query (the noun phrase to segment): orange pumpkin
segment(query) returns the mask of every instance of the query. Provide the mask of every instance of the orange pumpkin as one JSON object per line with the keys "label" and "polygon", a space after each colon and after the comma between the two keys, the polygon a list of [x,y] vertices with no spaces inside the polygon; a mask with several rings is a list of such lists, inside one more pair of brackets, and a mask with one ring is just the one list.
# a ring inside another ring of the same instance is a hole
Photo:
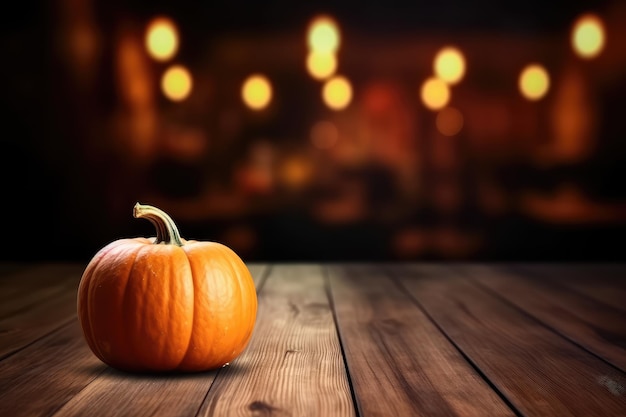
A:
{"label": "orange pumpkin", "polygon": [[112,367],[128,371],[200,371],[218,368],[233,360],[243,351],[251,338],[256,318],[257,302],[255,286],[249,271],[238,255],[226,246],[215,242],[187,241],[181,238],[174,222],[167,214],[155,207],[137,203],[134,208],[134,217],[148,219],[156,226],[157,232],[156,238],[132,238],[116,240],[100,250],[88,264],[81,278],[77,299],[78,315],[86,341],[96,356]]}

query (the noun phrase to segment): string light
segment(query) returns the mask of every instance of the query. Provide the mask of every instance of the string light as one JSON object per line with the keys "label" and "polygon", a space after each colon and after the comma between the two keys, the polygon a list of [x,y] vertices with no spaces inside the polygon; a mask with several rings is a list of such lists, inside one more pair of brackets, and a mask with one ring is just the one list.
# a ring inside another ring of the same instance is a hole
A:
{"label": "string light", "polygon": [[605,33],[603,21],[598,16],[591,14],[585,14],[577,19],[573,26],[571,37],[572,46],[576,54],[585,59],[590,59],[595,57],[600,54],[604,46],[605,40]]}
{"label": "string light", "polygon": [[175,23],[170,19],[166,17],[159,17],[152,20],[147,27],[145,40],[146,48],[150,56],[156,60],[161,61],[166,61],[172,58],[178,50],[179,41],[178,32]]}
{"label": "string light", "polygon": [[352,87],[349,81],[344,76],[335,76],[326,82],[323,87],[322,96],[325,103],[328,107],[334,110],[341,110],[347,107],[351,101],[352,97]]}
{"label": "string light", "polygon": [[436,77],[430,77],[422,84],[421,91],[421,98],[425,106],[431,110],[438,110],[446,106],[450,99],[450,91],[448,85],[440,79]]}
{"label": "string light", "polygon": [[260,74],[255,74],[248,77],[243,84],[241,93],[244,103],[250,108],[254,110],[262,110],[268,106],[272,98],[272,87],[268,78]]}
{"label": "string light", "polygon": [[163,92],[166,97],[173,101],[181,101],[188,97],[191,92],[193,83],[191,75],[185,67],[181,65],[176,65],[169,68],[163,75],[161,82],[161,87]]}
{"label": "string light", "polygon": [[459,49],[454,47],[445,47],[438,52],[434,60],[434,71],[436,76],[443,81],[449,84],[457,84],[463,77],[465,73],[465,58]]}
{"label": "string light", "polygon": [[529,100],[534,101],[538,100],[544,97],[548,91],[550,86],[550,79],[547,70],[542,66],[538,64],[530,64],[524,68],[520,74],[519,81],[519,89],[523,96]]}
{"label": "string light", "polygon": [[328,16],[319,16],[314,18],[309,27],[307,37],[308,46],[311,51],[315,51],[321,53],[336,53],[340,44],[340,35],[338,27],[334,19]]}

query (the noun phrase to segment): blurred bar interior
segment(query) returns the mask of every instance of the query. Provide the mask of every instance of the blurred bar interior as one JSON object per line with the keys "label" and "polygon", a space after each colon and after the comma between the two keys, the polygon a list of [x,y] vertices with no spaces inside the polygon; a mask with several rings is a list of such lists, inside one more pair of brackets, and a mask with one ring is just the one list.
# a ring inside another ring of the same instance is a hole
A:
{"label": "blurred bar interior", "polygon": [[87,259],[108,242],[123,237],[154,234],[150,223],[131,218],[136,201],[161,207],[176,220],[184,238],[224,242],[248,261],[367,260],[532,260],[550,261],[623,260],[626,198],[626,1],[517,2],[457,1],[373,2],[241,2],[52,0],[14,3],[15,11],[5,13],[2,31],[4,119],[0,153],[4,234],[2,255],[8,259]]}

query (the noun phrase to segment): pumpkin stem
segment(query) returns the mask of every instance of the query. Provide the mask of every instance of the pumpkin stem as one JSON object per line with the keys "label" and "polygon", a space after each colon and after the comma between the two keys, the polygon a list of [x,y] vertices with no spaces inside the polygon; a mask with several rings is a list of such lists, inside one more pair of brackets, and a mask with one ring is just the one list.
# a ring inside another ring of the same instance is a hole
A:
{"label": "pumpkin stem", "polygon": [[167,244],[173,244],[179,246],[184,246],[178,230],[174,222],[170,216],[163,211],[153,206],[136,203],[133,210],[133,216],[136,218],[144,218],[150,221],[155,226],[157,234],[155,244],[163,243]]}

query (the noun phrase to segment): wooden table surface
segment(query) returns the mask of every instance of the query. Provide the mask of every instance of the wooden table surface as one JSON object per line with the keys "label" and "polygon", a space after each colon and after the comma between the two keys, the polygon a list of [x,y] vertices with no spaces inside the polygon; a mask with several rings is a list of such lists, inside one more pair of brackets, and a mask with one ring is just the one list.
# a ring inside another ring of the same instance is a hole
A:
{"label": "wooden table surface", "polygon": [[76,316],[76,290],[84,264],[20,264],[0,263],[0,416],[293,416],[576,416],[589,417],[626,416],[626,265],[408,263],[404,264],[250,264],[259,296],[258,318],[252,340],[241,356],[224,369],[197,374],[153,375],[123,373],[107,367],[94,356],[84,340]]}

